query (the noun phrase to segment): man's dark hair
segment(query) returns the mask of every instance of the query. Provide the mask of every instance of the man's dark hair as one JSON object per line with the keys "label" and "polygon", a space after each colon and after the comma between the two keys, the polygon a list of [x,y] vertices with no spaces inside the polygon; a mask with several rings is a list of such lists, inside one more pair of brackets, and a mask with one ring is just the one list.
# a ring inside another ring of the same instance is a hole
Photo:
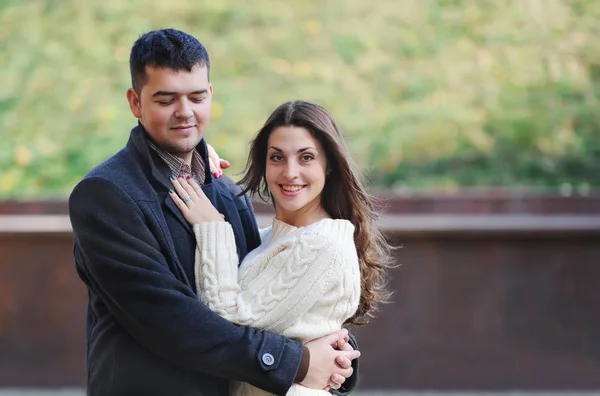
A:
{"label": "man's dark hair", "polygon": [[132,86],[139,95],[143,86],[147,81],[146,66],[162,68],[169,68],[175,70],[184,70],[191,72],[193,67],[198,66],[205,66],[210,80],[210,63],[208,54],[204,46],[194,37],[184,32],[173,29],[162,29],[148,32],[139,37],[133,45],[130,56],[130,70]]}

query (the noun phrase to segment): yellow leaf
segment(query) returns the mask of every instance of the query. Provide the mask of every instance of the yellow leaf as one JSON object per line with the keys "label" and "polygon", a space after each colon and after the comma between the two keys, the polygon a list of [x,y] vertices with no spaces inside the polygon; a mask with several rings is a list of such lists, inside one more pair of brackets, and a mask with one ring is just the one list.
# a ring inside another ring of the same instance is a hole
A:
{"label": "yellow leaf", "polygon": [[299,76],[307,76],[309,75],[311,71],[311,67],[309,63],[305,61],[300,61],[294,64],[294,73]]}
{"label": "yellow leaf", "polygon": [[119,110],[116,106],[112,105],[105,104],[98,107],[96,111],[96,120],[102,123],[108,123],[112,122],[116,119],[119,114]]}
{"label": "yellow leaf", "polygon": [[219,131],[215,133],[211,133],[210,138],[211,144],[216,148],[220,148],[228,146],[229,142],[229,137],[227,133],[223,131]]}
{"label": "yellow leaf", "polygon": [[23,146],[19,146],[15,152],[14,159],[15,163],[18,165],[23,166],[28,165],[31,161],[32,157],[31,153],[29,149]]}
{"label": "yellow leaf", "polygon": [[317,20],[312,19],[305,22],[303,26],[303,31],[306,35],[311,36],[315,35],[319,33],[321,29],[321,23]]}
{"label": "yellow leaf", "polygon": [[16,184],[17,180],[17,178],[14,172],[7,172],[0,176],[0,189],[3,191],[9,191],[13,190]]}
{"label": "yellow leaf", "polygon": [[278,74],[282,74],[282,75],[290,73],[292,68],[290,62],[284,59],[275,59],[273,62],[273,70]]}
{"label": "yellow leaf", "polygon": [[212,104],[211,113],[211,118],[212,120],[216,120],[222,117],[224,111],[223,106],[219,103],[217,102],[213,102]]}

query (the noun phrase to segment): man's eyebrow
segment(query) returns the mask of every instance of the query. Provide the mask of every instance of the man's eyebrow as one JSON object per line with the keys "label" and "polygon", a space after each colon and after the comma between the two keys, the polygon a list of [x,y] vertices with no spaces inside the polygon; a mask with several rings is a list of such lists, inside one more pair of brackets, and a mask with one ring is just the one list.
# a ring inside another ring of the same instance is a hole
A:
{"label": "man's eyebrow", "polygon": [[[152,96],[152,98],[159,96],[171,96],[178,95],[178,93],[177,92],[165,91],[156,91]],[[209,91],[207,89],[203,89],[201,90],[194,91],[190,93],[188,94],[190,95],[196,95],[205,94]]]}

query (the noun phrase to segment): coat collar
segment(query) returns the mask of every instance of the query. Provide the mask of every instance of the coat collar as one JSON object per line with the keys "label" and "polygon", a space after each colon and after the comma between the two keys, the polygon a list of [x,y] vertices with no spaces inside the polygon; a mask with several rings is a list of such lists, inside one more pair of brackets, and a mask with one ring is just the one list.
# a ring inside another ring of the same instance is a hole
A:
{"label": "coat collar", "polygon": [[[155,185],[155,190],[160,200],[162,200],[166,208],[180,221],[187,231],[193,234],[193,230],[191,226],[185,219],[167,192],[173,187],[169,179],[171,172],[168,166],[148,144],[149,135],[143,126],[138,121],[138,125],[131,130],[129,141],[127,145],[141,156],[143,165],[148,171],[145,172],[151,184]],[[208,152],[205,140],[203,138],[196,147],[196,149],[207,165],[205,171],[205,182],[202,189],[212,189],[213,179],[209,167]]]}
{"label": "coat collar", "polygon": [[[171,172],[166,163],[149,147],[148,142],[151,139],[148,133],[138,120],[138,125],[131,130],[130,137],[128,145],[140,154],[144,161],[146,166],[148,166],[151,173],[152,178],[168,190],[171,186],[169,179]],[[210,170],[208,152],[205,140],[203,138],[196,147],[196,149],[206,165],[205,170],[205,184],[212,184],[213,178]]]}

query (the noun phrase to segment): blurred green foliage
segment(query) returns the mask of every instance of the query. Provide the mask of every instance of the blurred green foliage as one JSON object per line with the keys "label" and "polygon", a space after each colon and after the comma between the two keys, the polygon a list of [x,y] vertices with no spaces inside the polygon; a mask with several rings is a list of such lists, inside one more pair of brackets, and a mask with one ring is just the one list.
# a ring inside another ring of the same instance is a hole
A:
{"label": "blurred green foliage", "polygon": [[540,187],[600,185],[600,2],[596,0],[348,0],[285,2],[274,0],[129,0],[0,0],[0,198],[65,196],[84,173],[122,147],[134,122],[124,94],[129,85],[128,56],[131,45],[140,34],[155,28],[174,27],[196,35],[207,47],[211,56],[214,91],[213,120],[206,137],[222,156],[234,162],[230,176],[243,169],[250,140],[277,104],[299,98],[316,101],[328,108],[342,125],[355,158],[369,170],[371,182],[380,187],[451,188],[470,186],[521,186]]}

